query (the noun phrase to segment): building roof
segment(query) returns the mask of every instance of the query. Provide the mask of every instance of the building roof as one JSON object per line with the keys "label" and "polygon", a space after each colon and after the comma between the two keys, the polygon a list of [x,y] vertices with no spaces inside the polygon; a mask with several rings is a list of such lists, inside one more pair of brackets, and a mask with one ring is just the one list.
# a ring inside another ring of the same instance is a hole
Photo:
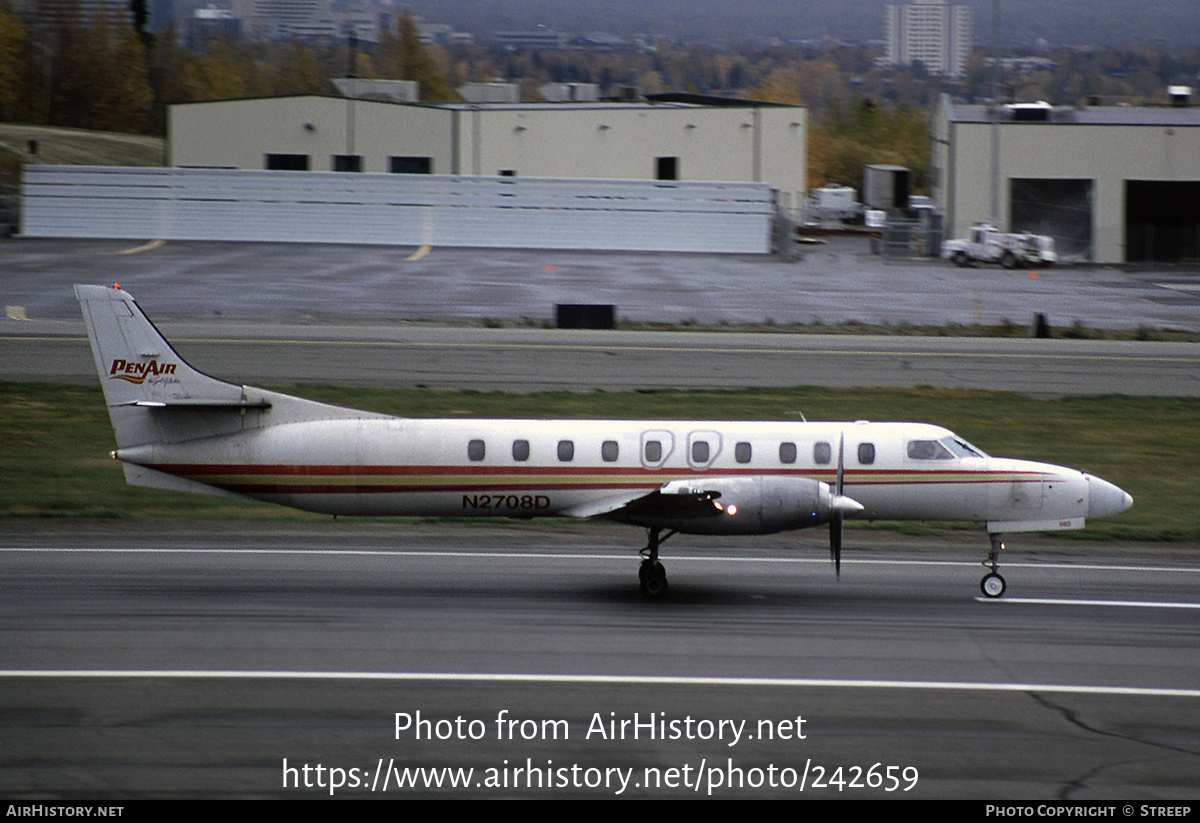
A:
{"label": "building roof", "polygon": [[[1080,106],[1076,107],[1060,106],[1045,108],[1046,116],[1037,120],[1013,116],[1013,108],[1006,106],[999,122],[1006,124],[1010,123],[1143,126],[1182,127],[1200,127],[1200,107]],[[978,104],[964,104],[947,101],[944,105],[947,119],[952,122],[986,124],[991,122],[991,106]]]}
{"label": "building roof", "polygon": [[304,94],[300,95],[280,95],[178,103],[171,106],[216,105],[259,101],[317,99],[371,103],[388,106],[451,110],[472,110],[515,111],[524,110],[547,111],[576,111],[592,109],[618,110],[718,109],[731,108],[804,108],[800,106],[748,100],[680,94],[647,95],[645,99],[631,102],[599,101],[557,102],[538,102],[528,101],[513,103],[444,101],[401,101],[366,98],[352,98],[329,94]]}

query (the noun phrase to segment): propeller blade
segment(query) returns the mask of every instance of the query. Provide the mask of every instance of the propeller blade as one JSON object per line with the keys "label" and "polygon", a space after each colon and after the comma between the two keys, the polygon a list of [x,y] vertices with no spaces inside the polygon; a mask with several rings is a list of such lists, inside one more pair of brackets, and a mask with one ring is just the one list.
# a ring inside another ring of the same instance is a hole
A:
{"label": "propeller blade", "polygon": [[840,513],[836,513],[830,521],[829,527],[830,531],[830,542],[831,556],[835,569],[835,576],[840,581],[840,563],[842,539],[842,517]]}
{"label": "propeller blade", "polygon": [[839,435],[839,444],[836,483],[835,492],[838,497],[843,496],[844,476],[844,432]]}
{"label": "propeller blade", "polygon": [[833,513],[829,523],[831,559],[834,565],[836,578],[840,581],[840,565],[842,541],[842,528],[844,516],[848,514],[854,514],[862,510],[863,506],[856,501],[844,496],[844,431],[839,434],[839,444],[835,493],[832,502]]}

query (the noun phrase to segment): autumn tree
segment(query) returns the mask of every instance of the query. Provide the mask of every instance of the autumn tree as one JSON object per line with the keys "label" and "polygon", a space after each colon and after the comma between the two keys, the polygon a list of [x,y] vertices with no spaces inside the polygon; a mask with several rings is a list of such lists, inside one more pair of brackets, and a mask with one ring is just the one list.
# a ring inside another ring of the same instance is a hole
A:
{"label": "autumn tree", "polygon": [[861,187],[865,165],[892,164],[907,167],[913,172],[914,188],[923,189],[929,171],[930,155],[928,127],[921,112],[902,103],[890,109],[882,107],[867,99],[860,99],[848,109],[835,100],[827,108],[824,119],[810,128],[808,147],[809,155],[809,184],[814,187],[834,184]]}
{"label": "autumn tree", "polygon": [[421,44],[417,26],[411,15],[405,14],[400,17],[398,32],[394,32],[388,27],[384,28],[380,41],[376,69],[382,79],[410,80],[419,83],[420,99],[424,101],[442,101],[459,99],[457,93],[450,87],[438,62]]}

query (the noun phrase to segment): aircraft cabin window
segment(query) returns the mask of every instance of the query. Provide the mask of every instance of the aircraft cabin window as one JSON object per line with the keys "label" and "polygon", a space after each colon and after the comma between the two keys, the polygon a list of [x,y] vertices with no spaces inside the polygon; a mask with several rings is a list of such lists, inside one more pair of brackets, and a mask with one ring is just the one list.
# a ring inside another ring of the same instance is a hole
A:
{"label": "aircraft cabin window", "polygon": [[699,464],[703,464],[708,462],[710,454],[710,447],[708,442],[700,440],[692,442],[692,462]]}
{"label": "aircraft cabin window", "polygon": [[653,463],[657,463],[662,460],[663,452],[661,441],[655,440],[647,440],[644,446],[644,457],[646,462]]}
{"label": "aircraft cabin window", "polygon": [[875,446],[871,443],[860,443],[857,448],[858,462],[863,465],[873,464],[875,460]]}
{"label": "aircraft cabin window", "polygon": [[617,441],[607,440],[602,443],[601,452],[602,460],[606,462],[617,462],[619,455],[619,445]]}
{"label": "aircraft cabin window", "polygon": [[828,465],[831,461],[832,454],[831,451],[831,444],[827,442],[816,442],[813,448],[813,459],[815,464],[820,465]]}
{"label": "aircraft cabin window", "polygon": [[907,443],[907,455],[910,459],[919,460],[946,460],[953,459],[954,455],[942,443],[932,440],[912,440]]}
{"label": "aircraft cabin window", "polygon": [[527,461],[530,456],[530,444],[528,440],[520,439],[513,441],[512,450],[512,456],[515,461]]}
{"label": "aircraft cabin window", "polygon": [[795,443],[788,442],[780,443],[779,452],[779,458],[781,463],[786,464],[791,464],[796,462],[797,456],[797,448]]}
{"label": "aircraft cabin window", "polygon": [[557,450],[557,455],[559,460],[563,462],[569,462],[573,460],[574,452],[574,445],[573,441],[567,440],[558,441]]}
{"label": "aircraft cabin window", "polygon": [[468,460],[477,462],[484,460],[485,454],[485,442],[480,439],[474,439],[469,441],[467,450]]}
{"label": "aircraft cabin window", "polygon": [[746,464],[750,462],[752,457],[752,447],[750,443],[746,442],[738,442],[735,446],[734,453],[736,462],[742,464]]}

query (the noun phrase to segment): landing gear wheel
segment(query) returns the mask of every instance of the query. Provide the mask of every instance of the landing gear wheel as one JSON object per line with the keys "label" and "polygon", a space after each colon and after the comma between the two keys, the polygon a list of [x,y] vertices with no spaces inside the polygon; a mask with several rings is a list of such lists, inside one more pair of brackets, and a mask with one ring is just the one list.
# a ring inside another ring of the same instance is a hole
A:
{"label": "landing gear wheel", "polygon": [[642,594],[648,599],[656,600],[664,598],[669,590],[664,566],[658,559],[659,547],[662,541],[672,536],[675,532],[670,530],[664,538],[661,528],[651,527],[648,530],[648,546],[640,552],[644,558],[639,568],[639,578]]}
{"label": "landing gear wheel", "polygon": [[982,578],[980,586],[981,590],[985,597],[992,598],[997,598],[1003,595],[1006,588],[1006,583],[1003,577],[997,573],[992,572],[986,575]]}
{"label": "landing gear wheel", "polygon": [[665,579],[665,568],[661,562],[656,561],[644,560],[639,568],[639,581],[644,581],[649,577],[660,577]]}
{"label": "landing gear wheel", "polygon": [[654,573],[643,576],[640,582],[640,587],[643,595],[648,599],[655,600],[664,598],[668,594],[669,587],[665,573],[661,571],[661,565],[659,573]]}

